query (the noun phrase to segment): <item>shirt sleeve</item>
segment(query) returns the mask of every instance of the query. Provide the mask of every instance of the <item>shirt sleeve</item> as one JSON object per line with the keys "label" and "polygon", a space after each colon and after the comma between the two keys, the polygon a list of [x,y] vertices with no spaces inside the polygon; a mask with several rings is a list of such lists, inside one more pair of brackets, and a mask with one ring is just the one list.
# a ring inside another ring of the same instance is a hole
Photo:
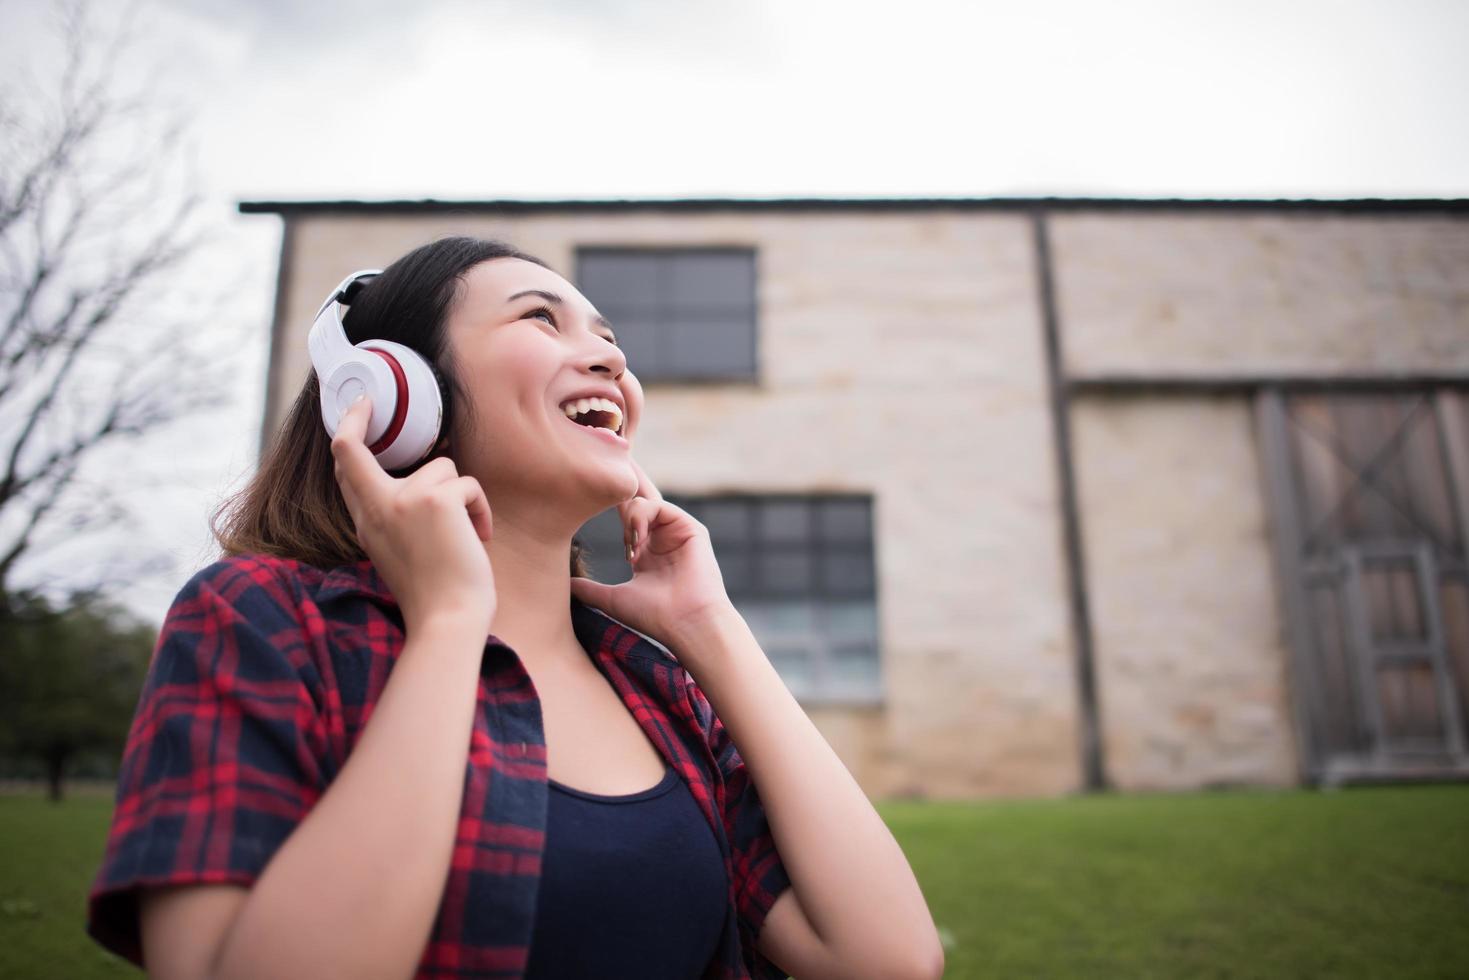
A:
{"label": "shirt sleeve", "polygon": [[124,747],[111,822],[103,860],[88,896],[86,933],[105,948],[143,967],[137,897],[140,886],[191,883],[254,883],[274,853],[324,792],[325,733],[319,709],[322,678],[312,662],[290,589],[266,558],[232,555],[200,570],[178,591],[161,628]]}
{"label": "shirt sleeve", "polygon": [[725,786],[722,816],[732,855],[734,902],[739,926],[742,954],[754,980],[786,980],[788,974],[756,949],[755,943],[766,916],[781,892],[792,884],[776,847],[758,791],[737,748],[704,694],[690,675],[689,690],[694,712],[708,736],[709,746],[721,772]]}

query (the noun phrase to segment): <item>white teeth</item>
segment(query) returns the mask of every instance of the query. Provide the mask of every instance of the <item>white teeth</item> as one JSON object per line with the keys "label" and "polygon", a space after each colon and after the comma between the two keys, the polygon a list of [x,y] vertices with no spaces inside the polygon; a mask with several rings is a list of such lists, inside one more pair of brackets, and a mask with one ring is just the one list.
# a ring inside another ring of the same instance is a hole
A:
{"label": "white teeth", "polygon": [[612,417],[611,425],[606,426],[615,432],[621,428],[622,422],[622,412],[615,402],[601,397],[590,397],[573,400],[563,403],[561,407],[566,416],[574,420],[577,415],[594,410],[610,413]]}

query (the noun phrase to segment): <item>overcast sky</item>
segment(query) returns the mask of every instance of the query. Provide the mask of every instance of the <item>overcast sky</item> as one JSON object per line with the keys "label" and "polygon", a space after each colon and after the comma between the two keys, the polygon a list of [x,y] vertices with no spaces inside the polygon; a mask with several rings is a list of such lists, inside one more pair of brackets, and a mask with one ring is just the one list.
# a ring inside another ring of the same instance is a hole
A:
{"label": "overcast sky", "polygon": [[[231,349],[243,377],[237,410],[160,434],[142,448],[165,467],[138,503],[144,525],[130,530],[177,556],[177,574],[138,584],[123,598],[157,623],[178,587],[209,551],[206,510],[254,464],[280,223],[274,217],[233,215],[240,199],[530,198],[831,196],[1469,197],[1469,4],[1455,0],[1282,0],[964,3],[863,4],[793,0],[555,0],[539,3],[373,0],[150,0],[147,72],[156,89],[194,108],[202,174],[225,241],[239,318],[255,327],[244,349]],[[0,51],[9,65],[45,49],[46,1],[0,0],[6,30]]]}

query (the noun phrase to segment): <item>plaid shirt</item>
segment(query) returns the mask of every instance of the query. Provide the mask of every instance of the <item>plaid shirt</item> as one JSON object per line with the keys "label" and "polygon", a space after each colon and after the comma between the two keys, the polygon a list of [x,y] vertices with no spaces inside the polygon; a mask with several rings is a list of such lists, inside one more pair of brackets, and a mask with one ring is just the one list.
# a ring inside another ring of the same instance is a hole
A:
{"label": "plaid shirt", "polygon": [[[195,882],[252,882],[342,769],[405,643],[401,611],[369,560],[325,570],[291,560],[249,554],[221,559],[197,572],[177,594],[163,625],[122,756],[113,818],[101,867],[88,894],[86,932],[101,945],[142,967],[137,886]],[[423,978],[475,977],[518,978],[527,964],[544,845],[547,810],[547,756],[538,702],[528,673],[509,647],[491,634],[482,660],[457,838],[444,895],[416,976]],[[729,901],[723,934],[704,978],[782,980],[787,974],[755,949],[754,939],[778,894],[790,883],[774,843],[758,793],[734,744],[689,673],[648,639],[572,597],[571,616],[577,637],[666,761],[680,774],[717,837],[729,880]]]}

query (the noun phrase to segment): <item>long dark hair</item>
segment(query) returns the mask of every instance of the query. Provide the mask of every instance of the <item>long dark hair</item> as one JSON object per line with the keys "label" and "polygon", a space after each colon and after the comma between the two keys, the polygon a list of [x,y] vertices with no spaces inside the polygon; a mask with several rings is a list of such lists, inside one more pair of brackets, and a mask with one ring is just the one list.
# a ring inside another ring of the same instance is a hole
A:
{"label": "long dark hair", "polygon": [[[210,517],[211,532],[225,556],[249,553],[274,555],[325,568],[366,559],[334,473],[335,463],[320,412],[318,377],[312,368],[283,423],[265,449],[258,468],[247,485],[221,503]],[[551,269],[551,265],[498,240],[453,235],[425,244],[399,258],[361,288],[342,318],[349,340],[354,344],[373,337],[398,342],[423,355],[438,373],[444,403],[443,428],[439,441],[425,459],[394,474],[407,475],[436,456],[450,454],[458,426],[472,427],[475,416],[471,391],[457,369],[447,337],[447,319],[468,270],[483,261],[511,256]],[[588,577],[583,544],[574,538],[569,559],[572,576]]]}

